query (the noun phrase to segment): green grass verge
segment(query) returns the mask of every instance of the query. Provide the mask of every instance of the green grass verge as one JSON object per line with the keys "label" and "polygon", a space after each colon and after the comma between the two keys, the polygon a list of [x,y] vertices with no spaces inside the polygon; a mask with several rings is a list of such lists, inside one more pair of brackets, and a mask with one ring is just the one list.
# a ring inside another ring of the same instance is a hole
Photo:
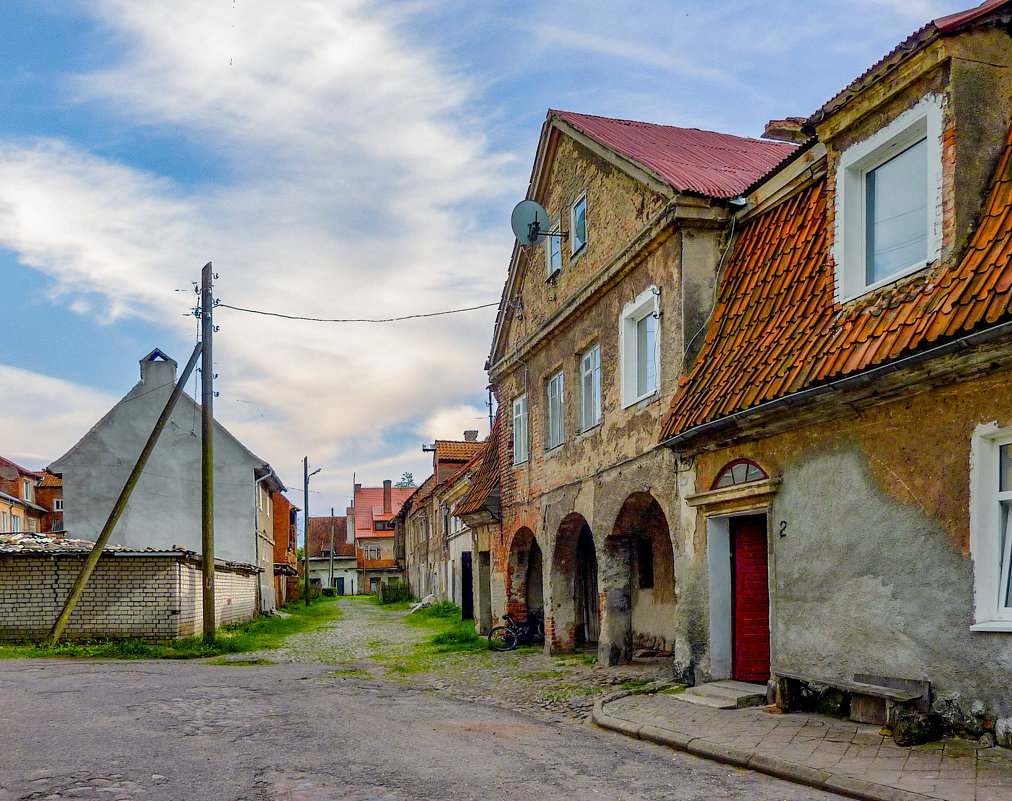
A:
{"label": "green grass verge", "polygon": [[287,617],[258,617],[246,623],[230,625],[218,629],[214,642],[208,645],[201,637],[188,637],[168,643],[153,642],[141,639],[107,639],[78,642],[62,641],[52,646],[32,644],[0,646],[0,658],[27,658],[65,657],[129,659],[189,659],[273,649],[281,645],[285,638],[294,634],[313,630],[342,616],[333,598],[322,597],[312,601],[308,607],[302,603],[293,604],[286,609]]}

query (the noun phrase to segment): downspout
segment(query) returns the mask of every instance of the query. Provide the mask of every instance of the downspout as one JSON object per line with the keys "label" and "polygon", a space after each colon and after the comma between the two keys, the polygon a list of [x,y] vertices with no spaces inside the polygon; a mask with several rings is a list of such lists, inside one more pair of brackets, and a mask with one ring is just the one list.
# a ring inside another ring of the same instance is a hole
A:
{"label": "downspout", "polygon": [[[261,569],[260,561],[259,542],[259,519],[257,501],[259,494],[259,484],[272,476],[276,476],[271,466],[267,464],[268,472],[260,478],[254,480],[254,554],[258,571]],[[258,572],[258,576],[256,584],[256,600],[258,613],[262,610],[262,578]]]}

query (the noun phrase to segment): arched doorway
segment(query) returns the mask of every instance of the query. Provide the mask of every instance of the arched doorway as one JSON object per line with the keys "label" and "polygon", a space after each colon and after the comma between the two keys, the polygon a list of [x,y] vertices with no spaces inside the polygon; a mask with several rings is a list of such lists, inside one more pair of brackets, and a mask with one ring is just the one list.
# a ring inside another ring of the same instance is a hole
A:
{"label": "arched doorway", "polygon": [[552,646],[563,651],[576,647],[594,647],[600,638],[600,598],[598,588],[598,560],[592,532],[585,519],[579,513],[571,513],[561,522],[556,540],[551,576],[552,600],[551,618]]}
{"label": "arched doorway", "polygon": [[604,595],[604,632],[600,649],[602,661],[611,664],[630,659],[637,649],[667,654],[674,650],[676,629],[675,618],[675,587],[673,550],[667,520],[658,502],[650,493],[640,492],[629,495],[618,514],[613,531],[605,542]]}
{"label": "arched doorway", "polygon": [[528,610],[543,608],[544,604],[543,579],[543,561],[541,549],[531,529],[523,527],[515,533],[511,542],[506,589],[506,611],[521,617],[526,617]]}

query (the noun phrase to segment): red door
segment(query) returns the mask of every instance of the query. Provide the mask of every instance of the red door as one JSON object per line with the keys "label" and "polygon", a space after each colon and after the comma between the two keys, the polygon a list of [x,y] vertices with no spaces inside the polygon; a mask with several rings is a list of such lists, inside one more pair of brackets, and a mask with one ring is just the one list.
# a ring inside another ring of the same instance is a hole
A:
{"label": "red door", "polygon": [[770,657],[769,606],[767,545],[765,516],[730,518],[733,588],[733,678],[742,681],[766,681],[769,677]]}

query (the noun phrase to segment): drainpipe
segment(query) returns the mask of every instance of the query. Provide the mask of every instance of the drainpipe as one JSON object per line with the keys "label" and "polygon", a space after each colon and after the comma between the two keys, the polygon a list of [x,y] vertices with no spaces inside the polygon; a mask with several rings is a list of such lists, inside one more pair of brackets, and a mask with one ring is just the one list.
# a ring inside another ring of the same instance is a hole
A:
{"label": "drainpipe", "polygon": [[[273,475],[276,477],[272,467],[267,465],[268,471],[265,475],[254,481],[254,551],[256,562],[256,567],[260,569],[259,534],[259,520],[257,502],[259,494],[259,484]],[[258,574],[258,579],[256,585],[256,600],[258,613],[262,608],[262,579]]]}

